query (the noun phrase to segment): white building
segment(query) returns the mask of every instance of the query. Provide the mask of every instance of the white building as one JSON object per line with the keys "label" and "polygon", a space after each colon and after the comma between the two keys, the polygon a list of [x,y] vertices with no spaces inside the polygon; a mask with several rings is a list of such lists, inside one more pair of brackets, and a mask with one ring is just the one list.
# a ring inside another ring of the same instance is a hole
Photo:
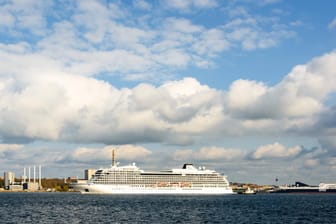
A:
{"label": "white building", "polygon": [[95,174],[96,170],[97,169],[86,169],[84,173],[84,179],[87,180],[91,179],[94,174]]}
{"label": "white building", "polygon": [[9,190],[11,185],[13,185],[15,182],[15,173],[11,172],[4,172],[4,188],[7,190]]}

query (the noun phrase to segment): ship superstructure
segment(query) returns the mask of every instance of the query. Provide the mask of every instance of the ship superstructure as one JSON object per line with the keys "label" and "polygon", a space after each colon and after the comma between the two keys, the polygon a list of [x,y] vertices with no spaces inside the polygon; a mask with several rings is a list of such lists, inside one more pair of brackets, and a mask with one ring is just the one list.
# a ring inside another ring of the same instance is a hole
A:
{"label": "ship superstructure", "polygon": [[336,190],[336,184],[334,183],[332,184],[328,183],[330,184],[326,183],[320,183],[319,186],[319,191],[322,192],[334,192],[335,194]]}
{"label": "ship superstructure", "polygon": [[98,169],[92,178],[83,184],[77,184],[73,185],[74,190],[78,190],[82,193],[98,193],[121,194],[233,194],[233,192],[226,177],[213,170],[206,169],[205,167],[196,168],[191,164],[184,164],[182,168],[155,172],[146,172],[138,168],[134,163],[127,166],[118,166],[118,163],[115,163],[113,158],[113,164],[110,168]]}

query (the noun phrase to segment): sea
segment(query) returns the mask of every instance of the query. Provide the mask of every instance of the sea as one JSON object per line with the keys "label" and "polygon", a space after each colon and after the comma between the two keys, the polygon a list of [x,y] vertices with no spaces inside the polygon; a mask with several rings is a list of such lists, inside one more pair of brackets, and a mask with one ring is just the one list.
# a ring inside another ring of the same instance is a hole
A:
{"label": "sea", "polygon": [[267,194],[245,195],[205,196],[196,195],[192,196],[170,195],[85,195],[77,193],[0,193],[0,223],[194,223],[316,223],[336,223],[336,194]]}

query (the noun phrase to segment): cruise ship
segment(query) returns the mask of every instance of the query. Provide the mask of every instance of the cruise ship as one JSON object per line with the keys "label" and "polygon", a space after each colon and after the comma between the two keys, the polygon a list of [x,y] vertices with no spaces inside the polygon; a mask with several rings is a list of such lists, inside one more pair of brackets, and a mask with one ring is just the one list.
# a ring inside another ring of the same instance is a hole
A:
{"label": "cruise ship", "polygon": [[75,190],[85,194],[233,194],[233,192],[226,177],[213,170],[206,169],[205,167],[196,168],[191,164],[184,164],[182,168],[155,172],[146,172],[138,168],[135,163],[125,166],[118,166],[120,165],[113,160],[112,166],[110,168],[98,169],[92,177],[91,179],[84,183],[75,183],[70,186]]}

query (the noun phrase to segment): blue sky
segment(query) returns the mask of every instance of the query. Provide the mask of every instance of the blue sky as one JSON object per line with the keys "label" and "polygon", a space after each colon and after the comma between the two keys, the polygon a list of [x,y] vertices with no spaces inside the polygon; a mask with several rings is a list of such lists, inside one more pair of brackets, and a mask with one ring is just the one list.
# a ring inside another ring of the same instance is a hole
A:
{"label": "blue sky", "polygon": [[212,0],[104,1],[0,1],[0,170],[11,170],[22,176],[23,167],[41,164],[44,168],[44,175],[57,177],[82,176],[84,169],[110,165],[110,149],[118,147],[118,158],[123,163],[137,162],[141,168],[155,170],[175,167],[187,162],[203,165],[227,174],[230,181],[270,184],[277,176],[280,183],[289,183],[299,180],[314,184],[321,182],[335,182],[336,160],[335,121],[336,63],[336,3],[331,0],[320,1],[243,0],[221,1]]}

